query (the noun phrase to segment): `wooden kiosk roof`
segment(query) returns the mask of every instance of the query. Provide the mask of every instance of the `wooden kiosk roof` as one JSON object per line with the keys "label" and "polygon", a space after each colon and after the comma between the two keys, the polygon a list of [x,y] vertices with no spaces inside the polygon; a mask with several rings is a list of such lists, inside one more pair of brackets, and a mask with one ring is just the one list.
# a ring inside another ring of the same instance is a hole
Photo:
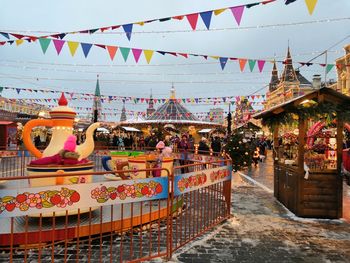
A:
{"label": "wooden kiosk roof", "polygon": [[350,103],[350,97],[336,91],[330,88],[324,87],[308,93],[288,101],[284,103],[261,112],[254,115],[253,117],[256,119],[261,119],[272,118],[277,115],[283,113],[291,107],[296,107],[306,100],[313,100],[317,102],[329,102],[335,104],[339,104]]}

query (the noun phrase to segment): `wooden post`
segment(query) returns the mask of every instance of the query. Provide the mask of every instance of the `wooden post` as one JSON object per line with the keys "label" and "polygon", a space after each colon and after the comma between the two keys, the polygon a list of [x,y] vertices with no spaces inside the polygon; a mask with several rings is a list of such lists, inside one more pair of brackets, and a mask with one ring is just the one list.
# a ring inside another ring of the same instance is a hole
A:
{"label": "wooden post", "polygon": [[273,128],[273,161],[274,163],[278,163],[278,161],[276,161],[276,157],[279,158],[278,154],[279,144],[279,140],[278,136],[279,130],[279,125],[277,125],[277,126]]}
{"label": "wooden post", "polygon": [[301,173],[303,173],[304,169],[304,161],[305,145],[306,125],[305,120],[303,120],[299,118],[298,129],[299,129],[298,142],[298,171]]}
{"label": "wooden post", "polygon": [[306,126],[306,122],[303,118],[302,120],[299,116],[298,125],[299,132],[298,137],[298,155],[297,159],[298,163],[298,167],[296,172],[296,176],[295,180],[296,180],[294,192],[293,196],[294,200],[296,215],[299,215],[303,214],[304,207],[301,201],[299,201],[303,199],[302,197],[304,193],[304,160],[305,148]]}
{"label": "wooden post", "polygon": [[341,172],[342,157],[343,147],[343,134],[344,124],[343,120],[337,119],[337,134],[336,138],[337,146],[337,172],[339,176]]}
{"label": "wooden post", "polygon": [[[338,218],[341,218],[343,213],[343,206],[342,208],[343,200],[343,182],[341,174],[342,157],[343,147],[343,135],[344,123],[342,119],[337,118],[337,134],[336,138],[337,146],[337,173],[335,176],[337,177],[338,185],[338,191],[337,200],[338,204],[337,215]],[[337,113],[337,116],[339,116],[339,113]]]}

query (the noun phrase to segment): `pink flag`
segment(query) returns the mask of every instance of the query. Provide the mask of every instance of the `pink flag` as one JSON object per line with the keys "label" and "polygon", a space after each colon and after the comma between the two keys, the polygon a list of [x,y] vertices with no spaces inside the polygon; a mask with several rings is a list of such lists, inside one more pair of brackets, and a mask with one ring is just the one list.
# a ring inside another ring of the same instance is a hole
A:
{"label": "pink flag", "polygon": [[186,15],[186,16],[193,30],[197,29],[196,28],[198,17],[198,13],[194,13],[196,14],[192,14]]}
{"label": "pink flag", "polygon": [[258,67],[260,72],[262,72],[263,69],[266,61],[264,60],[258,60]]}
{"label": "pink flag", "polygon": [[137,64],[138,62],[138,61],[142,52],[142,49],[138,49],[132,48],[132,52],[134,56],[134,58],[136,62]]}
{"label": "pink flag", "polygon": [[242,6],[231,7],[231,10],[234,17],[238,25],[240,25],[241,20],[243,13],[245,5],[244,7],[244,5]]}
{"label": "pink flag", "polygon": [[58,55],[59,55],[65,42],[66,41],[61,40],[53,39],[53,41],[57,54]]}

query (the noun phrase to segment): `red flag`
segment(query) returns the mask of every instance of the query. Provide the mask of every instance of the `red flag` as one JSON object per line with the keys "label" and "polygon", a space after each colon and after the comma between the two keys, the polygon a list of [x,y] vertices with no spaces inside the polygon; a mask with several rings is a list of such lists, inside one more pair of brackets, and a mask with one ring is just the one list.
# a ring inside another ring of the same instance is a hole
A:
{"label": "red flag", "polygon": [[198,17],[198,13],[196,13],[187,15],[186,16],[190,24],[192,29],[195,30],[196,28]]}

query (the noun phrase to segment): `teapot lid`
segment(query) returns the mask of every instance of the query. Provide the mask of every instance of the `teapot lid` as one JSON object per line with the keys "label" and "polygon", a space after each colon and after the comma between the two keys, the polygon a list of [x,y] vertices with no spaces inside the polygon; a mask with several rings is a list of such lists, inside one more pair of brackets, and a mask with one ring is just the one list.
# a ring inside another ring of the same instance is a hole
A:
{"label": "teapot lid", "polygon": [[58,102],[58,106],[52,109],[52,110],[50,113],[51,118],[57,119],[74,119],[76,115],[76,111],[75,113],[74,110],[67,106],[68,104],[68,102],[66,98],[65,97],[64,92],[62,92],[61,96]]}

